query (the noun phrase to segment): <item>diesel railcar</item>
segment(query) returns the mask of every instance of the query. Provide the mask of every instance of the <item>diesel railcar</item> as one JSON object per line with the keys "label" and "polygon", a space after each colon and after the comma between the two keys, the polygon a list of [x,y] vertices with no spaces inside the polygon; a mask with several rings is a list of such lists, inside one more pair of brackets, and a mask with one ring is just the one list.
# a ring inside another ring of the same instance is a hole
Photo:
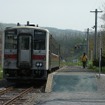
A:
{"label": "diesel railcar", "polygon": [[30,80],[28,81],[39,80],[46,80],[47,78],[48,73],[59,68],[60,66],[60,46],[47,29],[42,28],[31,25],[28,22],[27,25],[20,26],[20,24],[14,27],[9,27],[5,29],[3,37],[3,59],[2,57],[3,63],[2,61],[3,69],[3,77],[9,81],[17,81],[17,82],[21,81]]}

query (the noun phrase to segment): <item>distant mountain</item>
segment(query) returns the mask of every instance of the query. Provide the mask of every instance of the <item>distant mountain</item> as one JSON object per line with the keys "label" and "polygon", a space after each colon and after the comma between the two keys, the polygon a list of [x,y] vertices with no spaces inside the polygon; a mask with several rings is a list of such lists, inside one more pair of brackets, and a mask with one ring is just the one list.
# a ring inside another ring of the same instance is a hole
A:
{"label": "distant mountain", "polygon": [[67,36],[65,37],[69,37],[80,36],[78,35],[84,36],[84,33],[81,31],[69,29],[61,29],[50,27],[43,27],[49,30],[51,34],[55,37],[60,37],[58,36],[62,37]]}
{"label": "distant mountain", "polygon": [[10,23],[0,23],[0,30],[3,30],[7,27],[12,27],[16,26],[16,24]]}
{"label": "distant mountain", "polygon": [[[81,34],[82,31],[75,30],[69,29],[60,29],[52,27],[42,27],[45,28],[52,32],[56,31],[60,31],[64,32],[62,31],[71,32],[75,32],[79,33],[80,32]],[[13,23],[0,23],[0,29],[5,29],[7,27],[13,27],[17,25]]]}
{"label": "distant mountain", "polygon": [[70,32],[75,32],[79,33],[80,32],[81,34],[82,31],[75,30],[69,29],[60,29],[56,28],[52,27],[43,27],[51,31],[56,31],[54,30],[58,31],[61,30],[63,33],[63,31]]}

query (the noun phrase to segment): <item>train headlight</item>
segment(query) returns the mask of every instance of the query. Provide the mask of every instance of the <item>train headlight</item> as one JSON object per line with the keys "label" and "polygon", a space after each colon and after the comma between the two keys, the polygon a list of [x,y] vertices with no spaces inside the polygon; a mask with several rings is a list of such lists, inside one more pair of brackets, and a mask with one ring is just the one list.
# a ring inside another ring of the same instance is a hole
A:
{"label": "train headlight", "polygon": [[40,67],[44,66],[43,65],[40,61]]}
{"label": "train headlight", "polygon": [[38,63],[40,62],[36,62],[36,65],[38,68],[40,64]]}
{"label": "train headlight", "polygon": [[41,62],[36,62],[35,66],[36,64],[36,67],[42,67],[43,65],[43,63]]}

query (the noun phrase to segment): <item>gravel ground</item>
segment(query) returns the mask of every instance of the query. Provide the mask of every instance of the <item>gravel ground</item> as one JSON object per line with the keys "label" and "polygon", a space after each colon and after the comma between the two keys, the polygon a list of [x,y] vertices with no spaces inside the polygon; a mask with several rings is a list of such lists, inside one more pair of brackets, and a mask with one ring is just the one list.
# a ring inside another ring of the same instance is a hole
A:
{"label": "gravel ground", "polygon": [[42,101],[46,99],[50,96],[50,93],[34,93],[32,94],[28,94],[27,99],[27,101],[22,105],[36,105],[42,103],[40,102],[44,102]]}

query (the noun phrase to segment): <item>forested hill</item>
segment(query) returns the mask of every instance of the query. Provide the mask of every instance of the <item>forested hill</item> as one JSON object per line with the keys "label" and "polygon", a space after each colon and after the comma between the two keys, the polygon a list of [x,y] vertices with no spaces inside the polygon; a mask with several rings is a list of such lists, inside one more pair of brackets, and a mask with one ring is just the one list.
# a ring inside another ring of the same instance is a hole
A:
{"label": "forested hill", "polygon": [[67,29],[63,29],[65,30],[61,29],[54,28],[48,27],[46,27],[55,38],[59,43],[61,47],[61,54],[62,58],[66,60],[66,61],[70,61],[75,59],[79,59],[83,52],[86,51],[86,46],[83,45],[86,45],[86,34],[83,33],[85,32],[75,30]]}
{"label": "forested hill", "polygon": [[11,24],[5,23],[0,23],[0,31],[5,29],[7,27],[12,27],[16,26],[16,24],[12,24],[11,22]]}
{"label": "forested hill", "polygon": [[[79,57],[82,53],[83,52],[84,48],[79,45],[83,45],[85,43],[85,39],[86,35],[84,35],[84,33],[80,31],[68,29],[64,29],[63,31],[63,29],[59,29],[50,27],[43,27],[47,29],[48,29],[53,36],[58,42],[60,44],[61,50],[61,54],[62,58],[66,60],[67,61],[73,60],[74,59],[78,59]],[[7,27],[12,27],[17,25],[15,24],[6,24],[0,23],[0,31],[2,31]],[[75,50],[75,46],[78,46],[80,47],[77,47]]]}

